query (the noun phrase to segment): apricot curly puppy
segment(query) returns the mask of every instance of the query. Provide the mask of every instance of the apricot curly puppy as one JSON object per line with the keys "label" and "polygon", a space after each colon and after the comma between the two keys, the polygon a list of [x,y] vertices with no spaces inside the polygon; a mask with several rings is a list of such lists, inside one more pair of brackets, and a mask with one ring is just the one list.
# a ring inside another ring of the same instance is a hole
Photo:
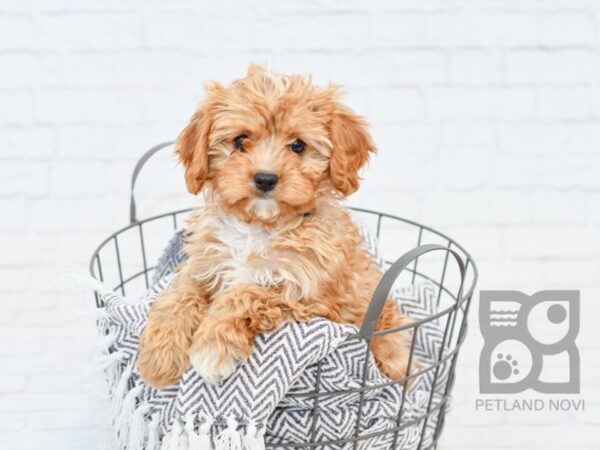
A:
{"label": "apricot curly puppy", "polygon": [[[216,83],[206,86],[206,98],[177,140],[177,151],[186,169],[185,178],[189,191],[195,195],[204,190],[206,205],[192,214],[186,233],[185,251],[190,258],[179,267],[173,286],[159,296],[151,307],[146,328],[141,337],[139,363],[142,378],[152,386],[163,387],[176,383],[191,364],[206,381],[216,383],[226,378],[251,355],[256,334],[274,330],[289,320],[305,321],[317,315],[339,323],[360,325],[374,290],[381,276],[372,259],[364,250],[359,231],[339,201],[355,191],[359,184],[358,171],[367,161],[374,146],[363,119],[339,102],[339,87],[318,88],[300,76],[276,74],[251,64],[246,77],[226,86]],[[373,339],[372,350],[380,369],[391,379],[401,379],[406,373],[410,338],[404,333],[391,333]],[[377,327],[383,329],[404,325],[408,319],[398,313],[394,304],[388,301]]]}

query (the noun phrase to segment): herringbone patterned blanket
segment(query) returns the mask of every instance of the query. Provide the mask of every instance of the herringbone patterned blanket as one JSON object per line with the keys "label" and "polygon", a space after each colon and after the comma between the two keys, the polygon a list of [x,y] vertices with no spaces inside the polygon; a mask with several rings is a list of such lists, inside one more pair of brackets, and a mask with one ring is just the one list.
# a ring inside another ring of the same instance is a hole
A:
{"label": "herringbone patterned blanket", "polygon": [[[357,449],[414,449],[423,435],[422,449],[430,445],[438,416],[432,413],[423,431],[423,422],[414,420],[442,398],[448,367],[442,363],[431,402],[433,374],[429,371],[416,378],[405,394],[401,385],[394,384],[363,391],[362,399],[359,391],[365,378],[367,387],[386,383],[390,381],[378,371],[364,340],[351,337],[359,331],[354,326],[338,324],[318,318],[305,323],[292,322],[273,332],[259,336],[251,358],[220,385],[209,385],[191,368],[177,385],[159,390],[146,386],[140,378],[135,364],[140,336],[146,320],[149,307],[158,294],[173,281],[173,269],[187,257],[181,251],[181,232],[171,240],[157,266],[152,286],[140,300],[131,301],[114,292],[101,293],[105,309],[99,328],[109,336],[106,372],[113,404],[114,449],[212,450],[254,450],[266,448],[280,448],[284,445],[352,439],[357,433],[371,437],[358,442]],[[406,314],[417,320],[435,313],[435,291],[429,284],[409,287],[395,293],[399,306]],[[424,367],[438,361],[443,329],[440,323],[436,320],[419,326],[413,351]],[[330,443],[313,448],[328,449],[352,449],[354,442]],[[380,261],[374,240],[367,236],[366,245],[376,260]],[[313,392],[329,393],[315,404]],[[399,426],[407,425],[396,433],[384,433]]]}

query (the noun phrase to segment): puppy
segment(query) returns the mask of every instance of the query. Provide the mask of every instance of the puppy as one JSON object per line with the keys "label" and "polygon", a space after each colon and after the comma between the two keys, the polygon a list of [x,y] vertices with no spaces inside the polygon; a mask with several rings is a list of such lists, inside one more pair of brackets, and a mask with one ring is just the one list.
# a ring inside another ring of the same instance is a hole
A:
{"label": "puppy", "polygon": [[[348,213],[338,202],[359,188],[359,170],[375,149],[364,120],[340,102],[338,87],[319,88],[300,76],[276,74],[251,64],[246,77],[226,86],[216,83],[207,85],[205,99],[177,140],[176,150],[185,168],[185,178],[189,191],[194,195],[204,190],[205,206],[191,214],[188,225],[184,249],[189,257],[179,268],[172,286],[160,294],[150,309],[147,324],[141,338],[138,364],[142,378],[151,385],[160,388],[176,383],[191,364],[207,382],[217,383],[226,378],[251,355],[256,334],[275,330],[288,320],[305,321],[313,317],[324,317],[334,322],[361,325],[372,295],[381,275],[372,259],[363,248],[363,239]],[[406,334],[396,332],[373,338],[372,351],[380,369],[391,379],[400,379],[406,374],[410,339]],[[378,330],[405,325],[409,319],[399,314],[393,301],[388,301],[377,326]]]}

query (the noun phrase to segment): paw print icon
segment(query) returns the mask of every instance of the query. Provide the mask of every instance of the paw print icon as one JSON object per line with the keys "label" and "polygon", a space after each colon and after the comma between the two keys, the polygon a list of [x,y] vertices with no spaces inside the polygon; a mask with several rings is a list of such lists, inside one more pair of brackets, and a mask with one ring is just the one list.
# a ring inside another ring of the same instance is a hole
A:
{"label": "paw print icon", "polygon": [[500,380],[504,380],[508,379],[512,376],[519,375],[518,361],[512,358],[512,355],[509,354],[505,356],[499,353],[493,367],[493,371],[496,378]]}
{"label": "paw print icon", "polygon": [[580,291],[562,290],[560,291],[541,291],[531,296],[517,291],[481,291],[479,317],[484,343],[480,358],[480,393],[517,393],[530,388],[543,393],[579,393],[580,375],[579,352],[574,342],[579,330],[580,311],[579,307]]}

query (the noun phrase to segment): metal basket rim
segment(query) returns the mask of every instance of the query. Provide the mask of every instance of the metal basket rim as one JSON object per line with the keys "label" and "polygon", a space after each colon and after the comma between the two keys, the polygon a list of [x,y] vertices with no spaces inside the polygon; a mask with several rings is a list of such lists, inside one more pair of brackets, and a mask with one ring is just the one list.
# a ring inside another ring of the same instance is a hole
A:
{"label": "metal basket rim", "polygon": [[[449,245],[453,245],[461,251],[466,257],[467,262],[472,266],[474,276],[472,284],[473,289],[477,282],[478,276],[478,269],[470,253],[464,249],[464,247],[445,234],[431,227],[412,220],[391,214],[365,208],[352,206],[346,206],[347,209],[358,212],[376,215],[383,219],[383,217],[400,221],[427,231],[431,232],[448,241]],[[164,217],[177,215],[192,211],[198,207],[189,207],[158,214],[129,224],[113,232],[100,243],[94,250],[90,259],[89,270],[93,275],[93,268],[94,260],[97,256],[102,248],[111,240],[122,233],[135,227]],[[468,292],[473,290],[469,288]]]}

